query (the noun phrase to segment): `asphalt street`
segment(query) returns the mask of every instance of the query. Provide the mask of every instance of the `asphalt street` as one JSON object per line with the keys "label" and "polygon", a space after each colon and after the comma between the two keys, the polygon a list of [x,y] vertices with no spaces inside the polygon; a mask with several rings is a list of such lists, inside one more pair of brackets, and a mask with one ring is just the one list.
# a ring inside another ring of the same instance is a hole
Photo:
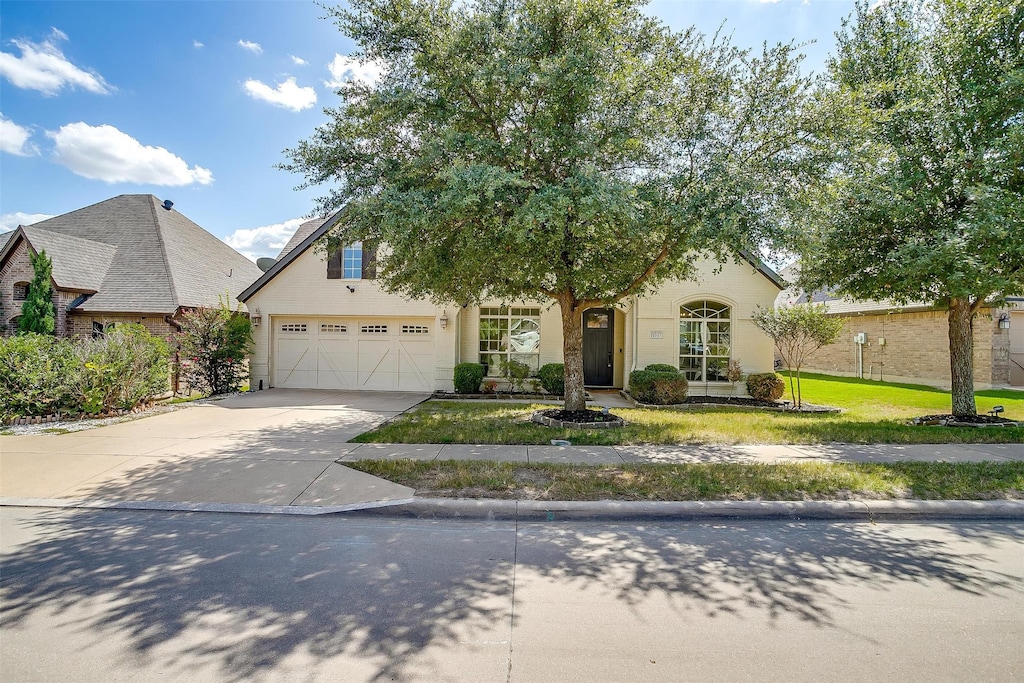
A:
{"label": "asphalt street", "polygon": [[7,508],[0,510],[1,680],[8,681],[566,681],[849,680],[1006,681],[1021,675],[1024,660],[1024,524],[977,521],[886,524],[826,521],[763,521],[620,523],[425,520],[349,515],[307,517],[139,511]]}

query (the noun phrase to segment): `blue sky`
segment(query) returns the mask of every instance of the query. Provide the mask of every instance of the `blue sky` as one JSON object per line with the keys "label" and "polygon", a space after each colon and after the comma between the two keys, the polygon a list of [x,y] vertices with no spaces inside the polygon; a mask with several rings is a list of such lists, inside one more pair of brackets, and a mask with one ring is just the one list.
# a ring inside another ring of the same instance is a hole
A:
{"label": "blue sky", "polygon": [[[314,3],[303,0],[274,1],[62,2],[2,0],[0,14],[0,229],[64,213],[120,194],[148,193],[174,201],[177,210],[250,257],[275,255],[311,207],[318,190],[295,191],[302,178],[274,167],[286,159],[281,151],[310,136],[326,119],[322,109],[338,103],[331,83],[362,74],[346,57],[355,49]],[[853,0],[663,0],[652,2],[647,11],[678,31],[693,25],[710,34],[723,24],[740,46],[793,41],[805,44],[806,70],[820,72],[842,18],[853,10]]]}

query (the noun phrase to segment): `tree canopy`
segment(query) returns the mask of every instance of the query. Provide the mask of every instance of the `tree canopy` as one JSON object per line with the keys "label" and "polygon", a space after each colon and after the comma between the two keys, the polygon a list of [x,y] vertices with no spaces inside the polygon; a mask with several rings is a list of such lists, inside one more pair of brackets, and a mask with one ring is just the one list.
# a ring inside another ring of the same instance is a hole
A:
{"label": "tree canopy", "polygon": [[843,124],[832,138],[839,153],[827,190],[817,197],[803,260],[802,277],[806,290],[829,286],[854,297],[935,303],[948,309],[954,414],[974,414],[972,325],[976,312],[985,303],[1024,293],[1024,62],[1020,45],[1024,34],[1024,0],[888,0],[870,6],[862,0],[838,34],[837,53],[828,66],[833,85],[828,100]]}
{"label": "tree canopy", "polygon": [[677,34],[641,12],[637,0],[480,0],[471,4],[439,0],[354,0],[349,8],[328,10],[341,30],[358,44],[357,56],[383,67],[377,82],[351,81],[340,88],[341,105],[328,111],[330,120],[287,154],[283,168],[306,175],[306,185],[331,185],[317,207],[322,214],[344,207],[334,241],[381,241],[379,281],[390,290],[440,303],[535,299],[557,301],[562,312],[567,409],[583,408],[581,315],[584,309],[644,293],[669,277],[691,278],[696,261],[706,254],[721,259],[785,245],[783,221],[822,161],[814,146],[813,82],[799,74],[799,56],[792,45],[767,46],[758,53],[741,50],[721,35],[707,37],[692,29]]}

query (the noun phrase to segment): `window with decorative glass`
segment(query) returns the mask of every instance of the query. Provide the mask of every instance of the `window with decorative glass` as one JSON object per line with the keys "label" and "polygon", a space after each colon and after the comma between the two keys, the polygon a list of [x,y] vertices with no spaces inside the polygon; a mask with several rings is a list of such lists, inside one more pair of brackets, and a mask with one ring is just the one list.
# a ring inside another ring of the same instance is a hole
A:
{"label": "window with decorative glass", "polygon": [[679,345],[679,367],[689,382],[728,382],[728,370],[731,354],[731,308],[726,304],[711,300],[696,300],[680,306]]}
{"label": "window with decorative glass", "polygon": [[535,308],[499,306],[501,307],[480,307],[479,362],[487,367],[487,375],[492,377],[501,375],[501,361],[511,359],[527,364],[534,373],[539,367],[540,335],[540,308]]}

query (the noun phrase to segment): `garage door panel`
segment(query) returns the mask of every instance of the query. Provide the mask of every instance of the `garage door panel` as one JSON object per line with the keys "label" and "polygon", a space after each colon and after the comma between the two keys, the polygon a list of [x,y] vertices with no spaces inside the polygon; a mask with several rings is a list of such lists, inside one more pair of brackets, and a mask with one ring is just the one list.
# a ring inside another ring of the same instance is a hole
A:
{"label": "garage door panel", "polygon": [[398,389],[409,391],[428,391],[433,390],[434,345],[432,341],[418,339],[414,341],[404,339],[399,341],[399,362]]}
{"label": "garage door panel", "polygon": [[308,332],[308,325],[304,322],[298,323],[288,323],[278,338],[275,368],[275,385],[284,388],[301,388],[310,387],[316,376],[316,359],[310,348],[310,338]]}
{"label": "garage door panel", "polygon": [[274,386],[293,388],[348,389],[430,391],[434,388],[435,348],[431,333],[432,320],[428,318],[399,320],[391,319],[322,318],[306,320],[283,319],[275,323],[275,331]]}
{"label": "garage door panel", "polygon": [[392,346],[393,340],[384,339],[360,339],[358,345],[358,367],[359,387],[367,389],[394,390],[398,385],[399,364],[397,351]]}

